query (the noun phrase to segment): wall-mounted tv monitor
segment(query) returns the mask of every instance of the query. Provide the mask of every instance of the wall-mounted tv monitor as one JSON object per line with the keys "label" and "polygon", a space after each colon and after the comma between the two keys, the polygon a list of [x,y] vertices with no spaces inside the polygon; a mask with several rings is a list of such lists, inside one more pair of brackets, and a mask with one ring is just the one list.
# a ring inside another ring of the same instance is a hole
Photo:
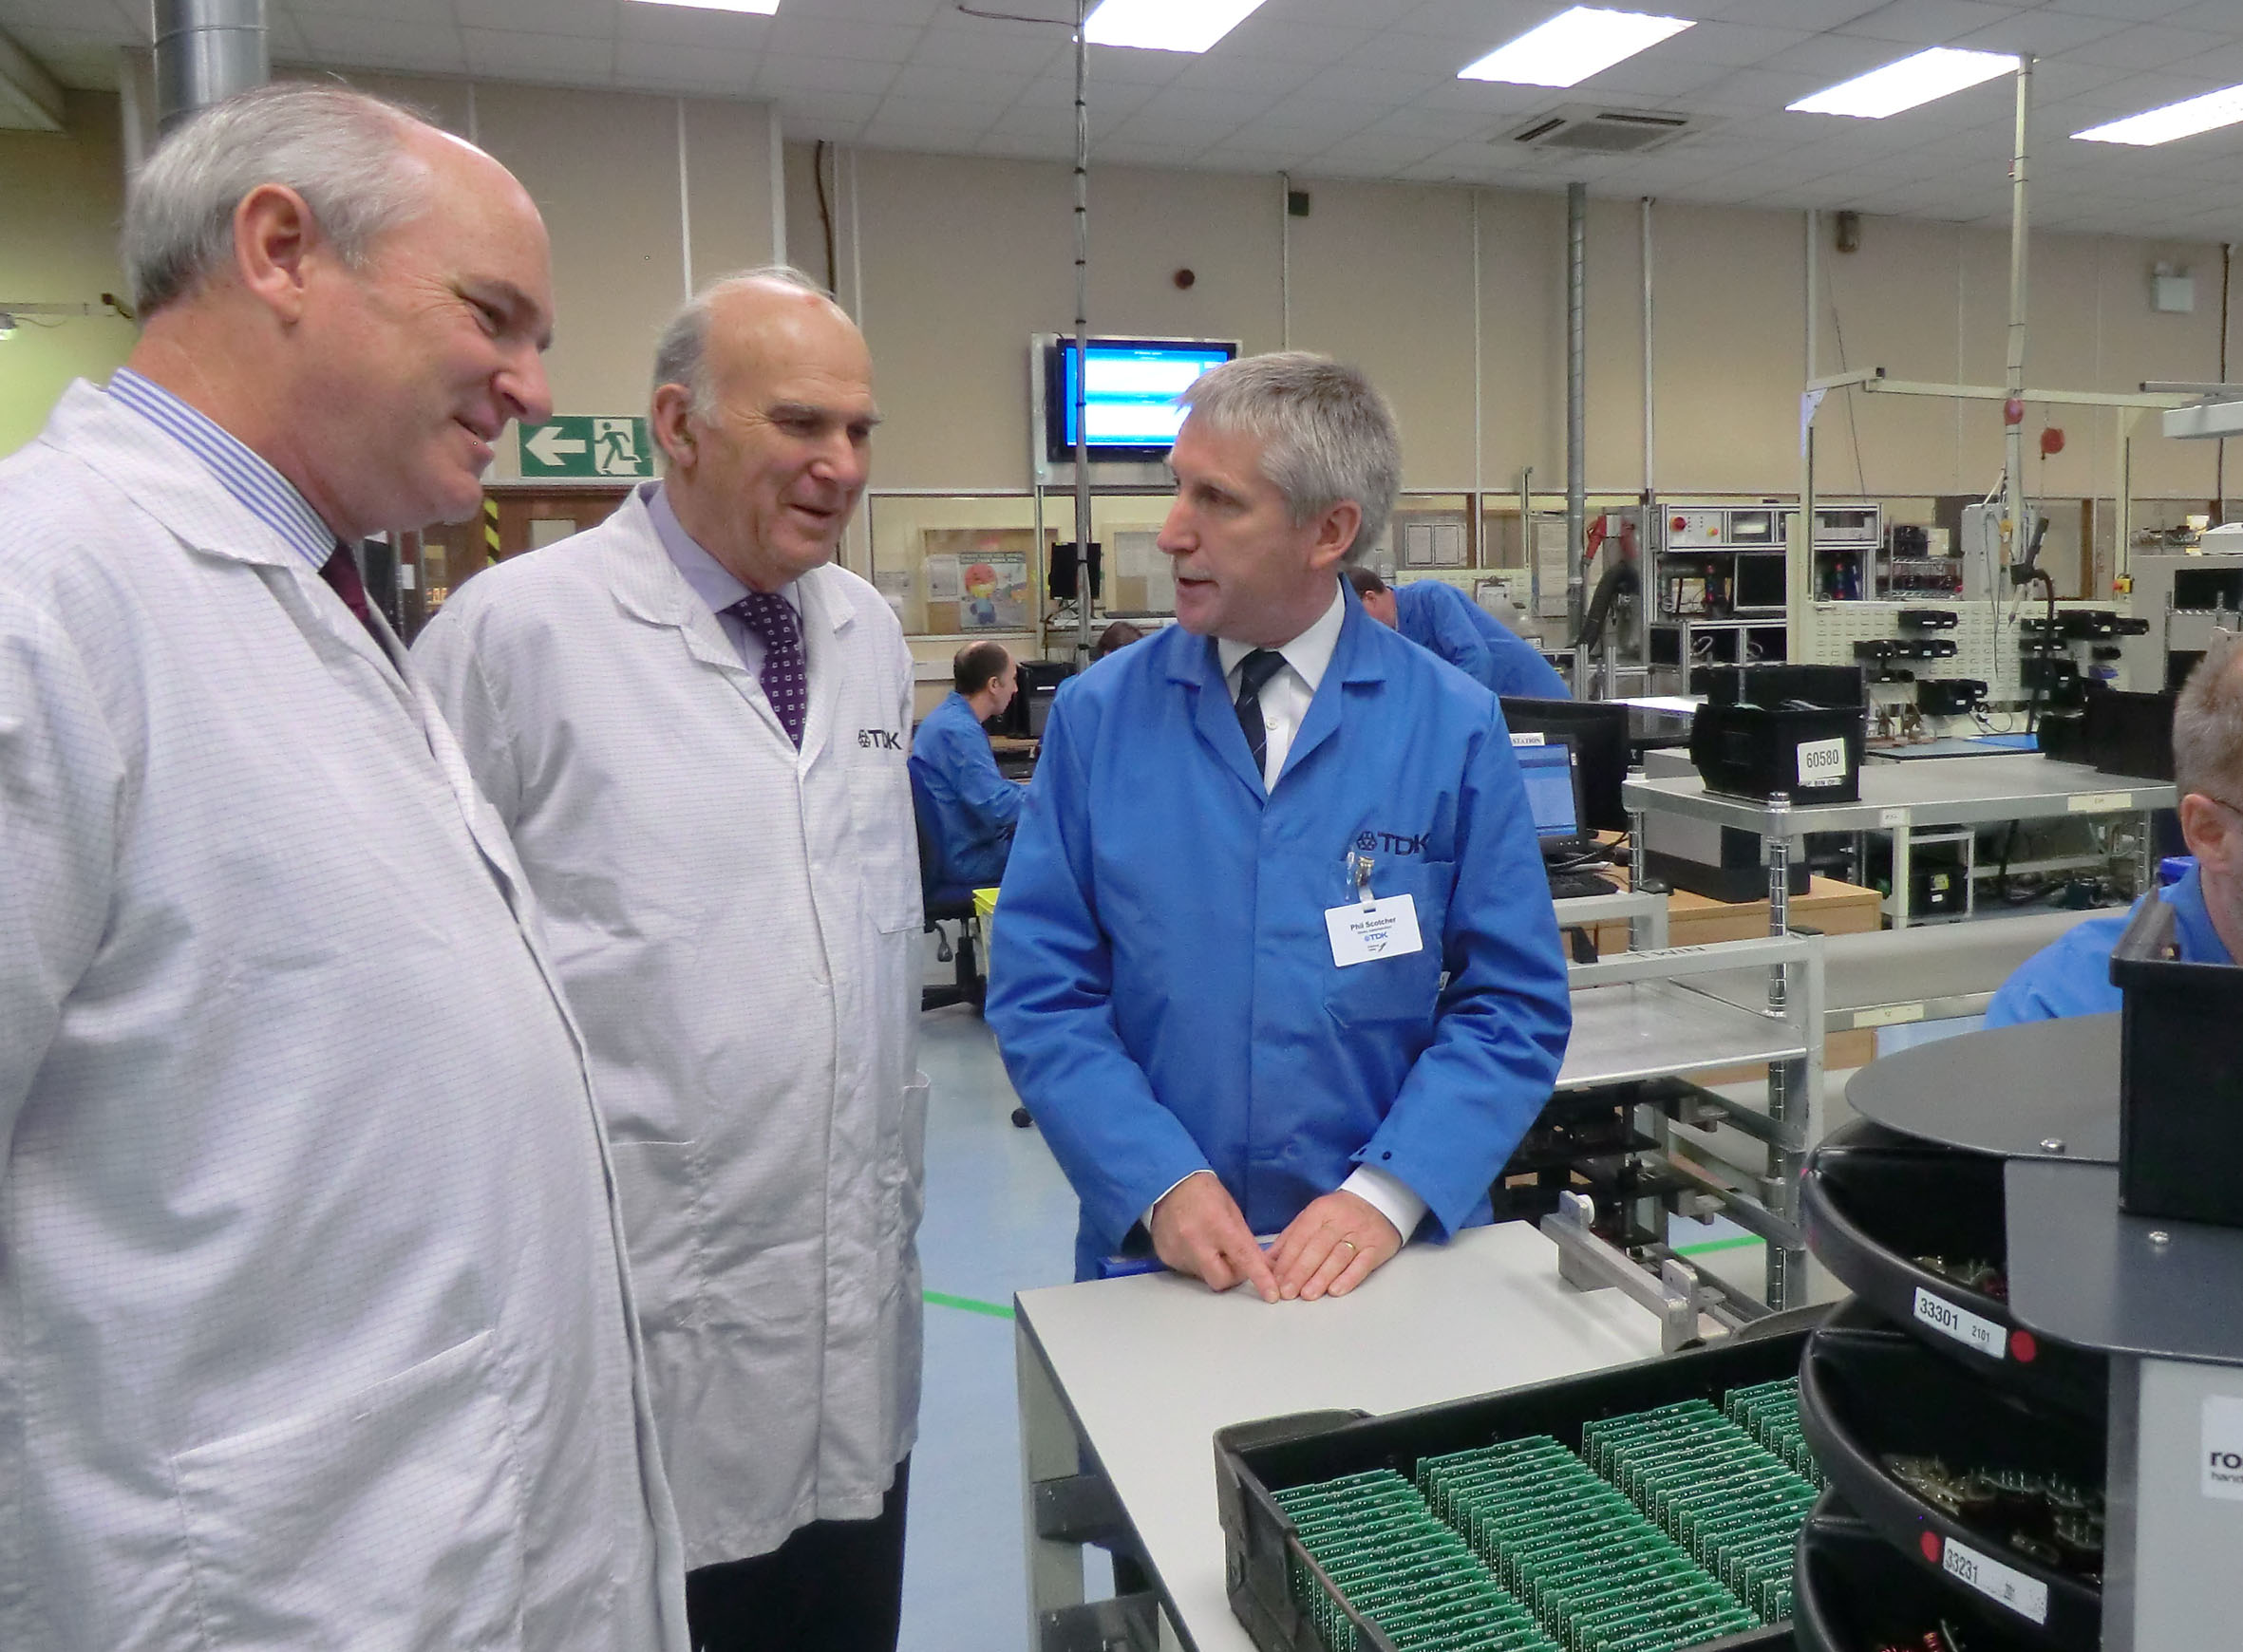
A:
{"label": "wall-mounted tv monitor", "polygon": [[[1186,413],[1175,399],[1208,370],[1236,356],[1237,345],[1221,341],[1096,338],[1088,340],[1084,418],[1090,461],[1146,463],[1164,460]],[[1072,461],[1076,446],[1076,394],[1082,356],[1073,338],[1062,338],[1046,354],[1046,457],[1053,464]]]}

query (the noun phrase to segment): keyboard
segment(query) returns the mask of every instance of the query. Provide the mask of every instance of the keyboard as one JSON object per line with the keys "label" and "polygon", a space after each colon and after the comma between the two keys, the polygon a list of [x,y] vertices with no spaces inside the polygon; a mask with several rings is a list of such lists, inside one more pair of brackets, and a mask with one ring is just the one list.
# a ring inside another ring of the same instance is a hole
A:
{"label": "keyboard", "polygon": [[1575,899],[1613,895],[1620,892],[1616,885],[1602,877],[1589,874],[1551,873],[1548,880],[1553,900]]}

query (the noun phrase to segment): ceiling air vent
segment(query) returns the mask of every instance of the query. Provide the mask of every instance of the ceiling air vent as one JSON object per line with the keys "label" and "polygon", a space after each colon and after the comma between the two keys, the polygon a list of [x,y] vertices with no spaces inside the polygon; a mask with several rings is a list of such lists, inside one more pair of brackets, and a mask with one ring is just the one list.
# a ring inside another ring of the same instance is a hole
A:
{"label": "ceiling air vent", "polygon": [[1662,146],[1698,129],[1704,122],[1686,114],[1616,110],[1576,105],[1549,112],[1495,139],[1537,147],[1609,154],[1634,153]]}

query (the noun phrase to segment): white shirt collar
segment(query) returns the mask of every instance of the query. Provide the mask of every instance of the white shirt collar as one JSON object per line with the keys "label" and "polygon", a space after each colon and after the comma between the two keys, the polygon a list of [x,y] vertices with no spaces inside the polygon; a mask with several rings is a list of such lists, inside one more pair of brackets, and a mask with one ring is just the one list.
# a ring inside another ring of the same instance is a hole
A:
{"label": "white shirt collar", "polygon": [[[1305,630],[1276,650],[1314,695],[1333,656],[1348,607],[1342,583],[1335,579],[1331,603],[1322,615]],[[1256,645],[1217,637],[1218,662],[1227,680],[1234,679],[1244,656],[1253,651]]]}

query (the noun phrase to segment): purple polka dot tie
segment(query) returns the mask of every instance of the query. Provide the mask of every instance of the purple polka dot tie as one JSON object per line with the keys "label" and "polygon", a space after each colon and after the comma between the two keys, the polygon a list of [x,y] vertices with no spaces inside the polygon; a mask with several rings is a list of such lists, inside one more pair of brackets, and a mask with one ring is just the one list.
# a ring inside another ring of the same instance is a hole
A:
{"label": "purple polka dot tie", "polygon": [[779,593],[753,591],[728,609],[762,641],[763,651],[761,685],[771,706],[797,749],[801,745],[807,708],[807,677],[800,617],[790,603]]}

